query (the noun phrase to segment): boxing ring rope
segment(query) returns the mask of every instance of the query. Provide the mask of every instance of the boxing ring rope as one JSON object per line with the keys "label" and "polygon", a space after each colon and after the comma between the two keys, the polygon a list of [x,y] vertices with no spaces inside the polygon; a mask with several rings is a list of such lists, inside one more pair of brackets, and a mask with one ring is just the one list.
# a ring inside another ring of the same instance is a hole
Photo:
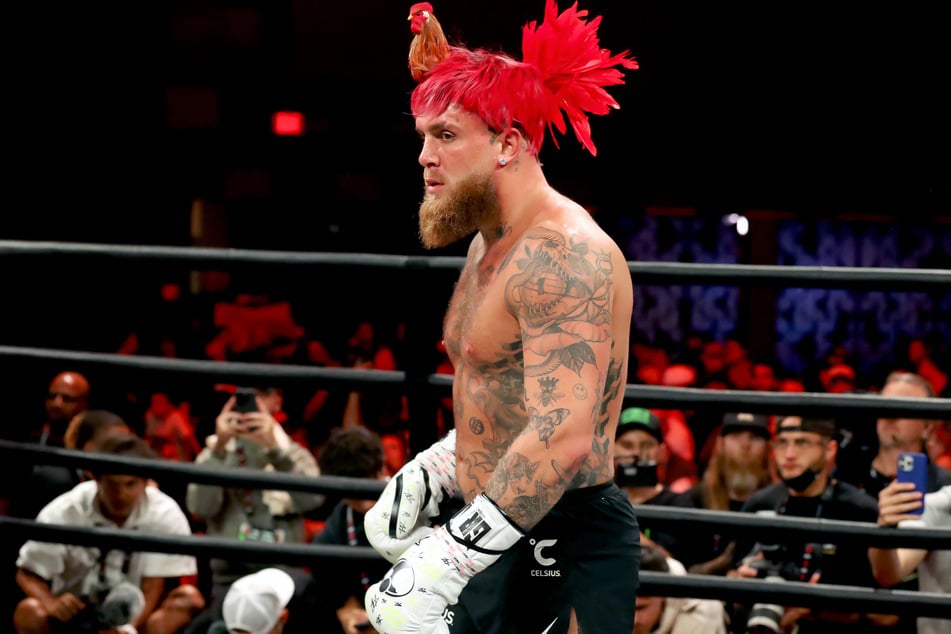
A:
{"label": "boxing ring rope", "polygon": [[[283,383],[356,388],[372,385],[374,389],[397,391],[420,383],[441,393],[449,393],[452,385],[452,376],[434,373],[418,378],[408,372],[365,369],[335,368],[296,365],[176,359],[0,345],[0,360],[63,365],[67,361],[80,371],[87,368],[126,369],[157,373],[168,372],[198,376],[220,382],[232,382],[238,379],[266,379]],[[720,411],[743,411],[771,414],[826,414],[831,410],[847,413],[873,413],[879,416],[914,414],[943,418],[951,411],[951,399],[937,398],[889,397],[872,394],[793,393],[670,387],[628,384],[625,389],[625,397],[634,400],[645,407],[662,407],[684,409],[699,407]]]}
{"label": "boxing ring rope", "polygon": [[[461,269],[466,258],[453,256],[412,256],[384,254],[277,251],[199,247],[186,247],[0,240],[0,256],[50,259],[60,257],[105,263],[161,261],[162,268],[215,270],[266,266],[320,267],[399,268],[412,270]],[[769,286],[783,281],[788,287],[815,288],[840,288],[903,291],[946,290],[951,283],[951,269],[921,269],[806,266],[750,265],[703,263],[645,262],[629,261],[628,266],[638,285],[670,284],[748,286]]]}
{"label": "boxing ring rope", "polygon": [[[460,269],[465,258],[337,253],[275,252],[231,249],[40,242],[0,240],[0,255],[24,259],[38,258],[46,262],[61,258],[114,265],[129,263],[145,266],[161,264],[162,270],[228,270],[266,266],[388,268],[428,271]],[[383,390],[450,391],[452,376],[426,373],[176,359],[0,345],[0,360],[9,363],[71,364],[81,371],[86,367],[145,373],[180,373],[226,381],[264,377],[288,383]],[[948,596],[929,593],[788,582],[780,584],[698,575],[671,575],[641,572],[642,593],[727,600],[769,601],[789,605],[948,618]],[[903,291],[951,291],[951,270],[628,262],[637,286],[655,284],[767,286],[783,283],[788,287],[869,289]],[[783,414],[874,413],[880,416],[909,414],[943,419],[951,409],[951,399],[889,398],[876,395],[761,392],[627,385],[624,394],[644,406]],[[190,554],[210,554],[285,563],[338,558],[379,558],[373,549],[302,544],[263,544],[202,536],[183,537],[151,536],[117,530],[56,526],[0,516],[0,533],[7,539],[38,539],[58,542]],[[230,470],[181,463],[112,458],[80,452],[0,441],[2,459],[78,466],[121,466],[125,473],[234,486],[251,485],[373,498],[382,490],[382,483],[335,477],[310,478],[284,474]],[[739,534],[790,536],[801,532],[867,540],[870,545],[934,548],[951,544],[951,530],[898,530],[865,523],[780,517],[665,507],[637,506],[638,514],[660,524],[695,524],[697,528],[726,527]]]}
{"label": "boxing ring rope", "polygon": [[[759,580],[713,577],[706,575],[676,575],[642,572],[641,592],[683,597],[775,602],[790,605],[949,618],[946,595],[923,592],[825,585],[820,588],[801,582],[769,583]],[[6,539],[47,541],[88,546],[217,557],[311,566],[338,558],[368,560],[381,558],[372,548],[302,544],[267,544],[204,536],[157,536],[114,529],[58,526],[13,517],[0,517],[0,532]],[[383,489],[382,481],[332,476],[314,477],[105,455],[0,440],[0,459],[99,469],[121,468],[123,473],[156,478],[179,478],[199,483],[235,487],[254,487],[340,494],[373,500]],[[637,506],[638,516],[652,519],[655,523],[681,526],[685,523],[697,525],[695,530],[726,527],[739,536],[756,534],[780,539],[808,531],[810,539],[863,538],[872,546],[935,549],[951,544],[951,530],[933,529],[906,530],[880,527],[870,523],[747,514],[684,508]]]}

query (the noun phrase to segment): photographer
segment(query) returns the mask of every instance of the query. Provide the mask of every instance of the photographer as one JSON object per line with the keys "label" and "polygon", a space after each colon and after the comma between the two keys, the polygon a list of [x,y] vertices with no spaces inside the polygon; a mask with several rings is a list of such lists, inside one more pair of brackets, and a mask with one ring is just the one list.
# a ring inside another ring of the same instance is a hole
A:
{"label": "photographer", "polygon": [[[836,426],[833,420],[788,416],[777,420],[773,446],[776,465],[781,481],[758,491],[743,505],[742,512],[772,514],[838,520],[875,522],[878,516],[876,501],[853,486],[831,478],[838,447]],[[875,588],[865,546],[856,540],[833,543],[813,543],[805,536],[782,544],[753,543],[746,537],[736,543],[733,576]],[[798,607],[785,607],[756,604],[745,621],[752,631],[754,627],[765,628],[756,631],[791,632],[797,625],[799,634],[867,632],[880,625],[894,625],[896,618],[853,613],[849,614]]]}
{"label": "photographer", "polygon": [[[649,410],[637,407],[628,407],[621,412],[615,439],[615,482],[627,495],[633,505],[672,505],[672,501],[678,495],[662,484],[663,470],[668,460],[668,452],[658,417]],[[678,539],[670,530],[658,531],[651,526],[650,520],[642,518],[639,522],[641,533],[641,543],[658,547],[667,556],[678,557]]]}
{"label": "photographer", "polygon": [[[11,623],[19,634],[82,633],[133,634],[149,620],[150,625],[164,625],[149,619],[162,602],[167,587],[196,572],[196,562],[192,556],[147,552],[136,552],[29,540],[21,547],[16,563],[16,581],[24,596],[17,606]],[[187,519],[176,502],[142,476],[102,471],[97,468],[92,479],[81,482],[46,505],[35,518],[38,523],[88,527],[102,527],[155,535],[182,536],[191,534]],[[109,437],[91,451],[118,457],[137,459],[158,459],[142,438],[126,434]],[[166,627],[177,620],[169,609]]]}
{"label": "photographer", "polygon": [[[216,419],[215,433],[207,438],[205,447],[195,460],[196,464],[212,466],[271,471],[298,475],[319,476],[319,469],[313,454],[290,438],[275,419],[274,413],[280,409],[280,390],[238,388],[235,394],[228,399]],[[305,538],[304,514],[322,504],[325,496],[311,493],[224,487],[204,484],[188,484],[186,503],[189,511],[204,521],[208,536],[273,543],[302,543]],[[208,609],[191,624],[185,632],[204,632],[211,620],[221,618],[220,607],[228,588],[236,580],[266,566],[237,560],[212,558],[209,563],[211,570],[211,600]],[[302,569],[286,569],[303,588],[307,575]]]}

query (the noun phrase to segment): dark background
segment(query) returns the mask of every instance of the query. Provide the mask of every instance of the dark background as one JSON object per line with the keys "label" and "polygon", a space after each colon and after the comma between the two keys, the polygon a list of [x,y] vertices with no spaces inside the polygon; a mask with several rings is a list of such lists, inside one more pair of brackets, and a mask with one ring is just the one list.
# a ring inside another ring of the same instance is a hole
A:
{"label": "dark background", "polygon": [[[220,245],[265,248],[402,252],[417,250],[414,213],[420,194],[418,145],[406,107],[413,84],[404,63],[409,43],[408,2],[316,0],[178,1],[163,3],[21,5],[10,9],[9,22],[17,48],[7,66],[9,208],[0,237],[156,244],[190,244],[189,220],[193,201],[200,198],[217,209]],[[604,17],[600,42],[614,52],[629,48],[642,65],[613,91],[622,109],[592,121],[599,157],[585,154],[572,135],[559,139],[560,151],[548,138],[541,154],[552,184],[594,208],[608,229],[621,217],[656,207],[688,208],[698,214],[769,209],[814,217],[852,213],[877,214],[900,219],[912,214],[948,214],[946,47],[937,3],[775,2],[710,3],[657,0],[630,2],[589,0],[580,6]],[[520,58],[521,25],[542,16],[544,1],[436,2],[435,12],[451,39],[473,46],[501,47]],[[304,137],[278,138],[270,133],[270,115],[277,109],[301,110],[308,119]]]}

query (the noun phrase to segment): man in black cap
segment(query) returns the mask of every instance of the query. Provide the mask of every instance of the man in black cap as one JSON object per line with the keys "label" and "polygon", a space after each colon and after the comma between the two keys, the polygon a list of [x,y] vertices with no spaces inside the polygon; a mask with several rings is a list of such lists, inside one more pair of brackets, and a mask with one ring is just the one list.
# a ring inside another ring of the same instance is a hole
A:
{"label": "man in black cap", "polygon": [[[663,469],[669,456],[658,417],[648,409],[637,407],[628,407],[621,412],[615,438],[615,480],[619,487],[626,492],[633,505],[669,505],[677,495],[663,484]],[[678,539],[669,529],[658,530],[652,527],[651,519],[639,518],[642,544],[651,544],[660,548],[666,556],[677,557]]]}
{"label": "man in black cap", "polygon": [[[672,502],[674,506],[721,511],[739,511],[753,493],[773,483],[769,460],[770,421],[767,415],[741,412],[724,414],[708,463],[699,482]],[[732,566],[732,537],[718,530],[702,535],[695,535],[689,540],[684,540],[680,559],[692,574],[725,574]]]}
{"label": "man in black cap", "polygon": [[[755,492],[740,510],[747,512],[860,522],[875,522],[878,518],[876,501],[855,487],[832,477],[838,448],[836,422],[830,419],[787,416],[777,421],[772,445],[780,482]],[[769,577],[792,581],[813,582],[874,588],[875,584],[867,557],[867,546],[859,540],[843,540],[836,543],[812,543],[804,533],[802,538],[793,537],[781,544],[763,544],[746,537],[737,540],[734,555],[735,570],[729,575],[744,577]],[[799,634],[869,632],[879,625],[894,624],[895,618],[855,613],[845,614],[796,607],[764,606],[757,603],[750,612],[749,627],[766,627],[766,631],[787,631],[797,624]]]}

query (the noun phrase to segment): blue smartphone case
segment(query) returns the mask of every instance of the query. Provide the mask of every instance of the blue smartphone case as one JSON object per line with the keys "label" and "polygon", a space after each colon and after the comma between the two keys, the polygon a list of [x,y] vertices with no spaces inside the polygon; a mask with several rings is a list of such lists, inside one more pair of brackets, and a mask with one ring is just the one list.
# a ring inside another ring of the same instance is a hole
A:
{"label": "blue smartphone case", "polygon": [[[898,456],[897,473],[896,480],[900,482],[912,482],[915,486],[915,490],[920,491],[923,495],[927,490],[927,456],[923,453],[907,452],[903,452]],[[909,514],[921,515],[924,509],[924,499],[922,499],[922,507],[909,512]]]}

